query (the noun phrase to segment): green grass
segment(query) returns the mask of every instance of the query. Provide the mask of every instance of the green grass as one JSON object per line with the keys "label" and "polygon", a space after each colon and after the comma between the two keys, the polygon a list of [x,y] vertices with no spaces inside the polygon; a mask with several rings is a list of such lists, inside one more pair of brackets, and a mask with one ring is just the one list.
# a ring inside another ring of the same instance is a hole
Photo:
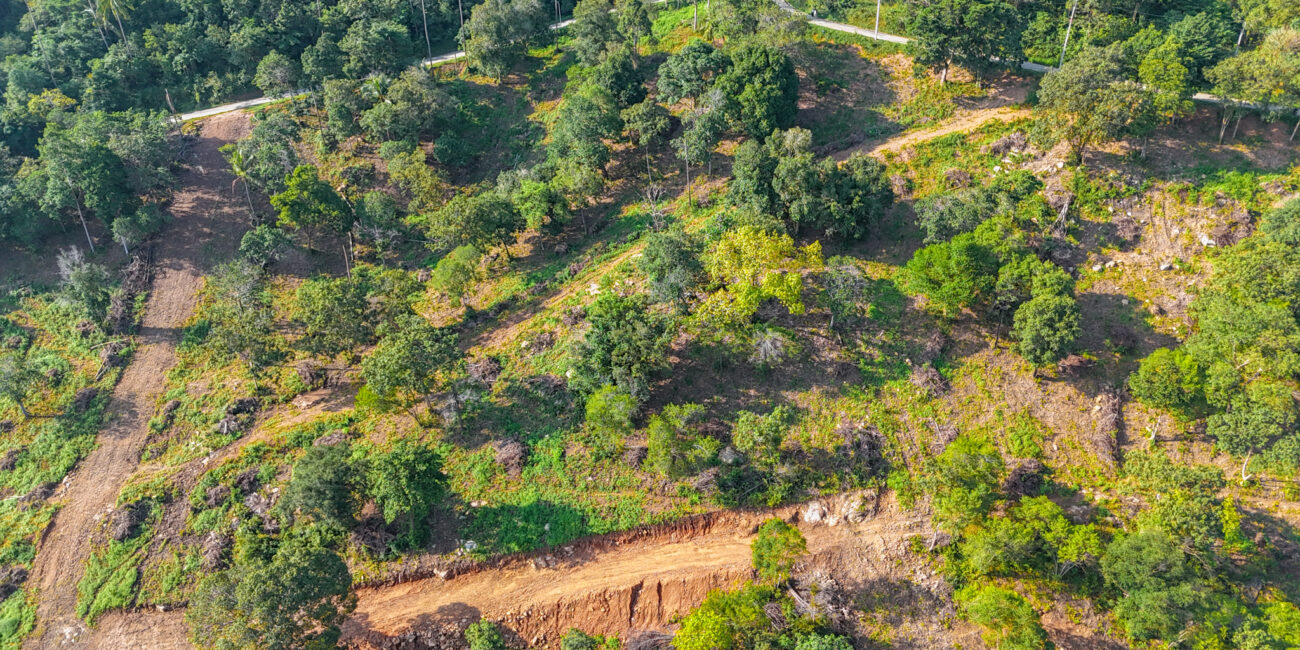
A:
{"label": "green grass", "polygon": [[122,541],[110,540],[106,547],[94,553],[88,558],[83,576],[78,583],[77,615],[93,625],[97,617],[105,611],[128,608],[135,602],[137,584],[140,577],[140,565],[145,560],[152,535],[152,528],[161,512],[161,508],[154,506],[151,514],[135,536]]}
{"label": "green grass", "polygon": [[0,649],[7,650],[17,650],[22,647],[22,641],[35,627],[36,610],[35,605],[35,595],[21,589],[12,594],[0,604]]}

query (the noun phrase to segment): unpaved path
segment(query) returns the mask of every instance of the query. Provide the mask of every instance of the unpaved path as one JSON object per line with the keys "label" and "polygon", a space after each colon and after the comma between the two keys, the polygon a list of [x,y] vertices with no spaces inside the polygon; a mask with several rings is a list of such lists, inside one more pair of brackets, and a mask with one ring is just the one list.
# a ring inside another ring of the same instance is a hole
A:
{"label": "unpaved path", "polygon": [[75,616],[76,588],[103,515],[111,509],[124,481],[135,469],[148,435],[148,423],[167,371],[175,363],[175,348],[182,325],[193,313],[204,270],[212,263],[228,257],[245,225],[246,215],[229,195],[231,180],[218,148],[248,132],[248,116],[235,113],[205,123],[188,169],[179,175],[179,190],[169,210],[175,219],[158,237],[156,276],[145,309],[139,336],[139,348],[114,390],[108,406],[108,420],[98,436],[98,447],[80,464],[56,497],[64,504],[40,541],[30,583],[39,589],[37,612],[38,627],[27,643],[28,647],[79,647],[85,644],[86,625]]}
{"label": "unpaved path", "polygon": [[[481,617],[498,621],[528,646],[554,645],[566,630],[575,626],[591,633],[628,635],[634,631],[661,629],[674,618],[696,606],[713,589],[732,587],[752,577],[750,544],[758,524],[773,514],[796,520],[798,509],[791,507],[772,512],[714,513],[715,521],[703,527],[665,525],[660,533],[623,543],[605,543],[597,537],[590,547],[580,543],[508,562],[504,566],[471,572],[447,579],[431,578],[382,587],[358,589],[358,609],[344,627],[344,644],[356,648],[375,648],[395,638],[425,639],[445,626],[458,627]],[[885,557],[901,555],[908,537],[926,532],[925,517],[890,509],[859,523],[841,522],[837,525],[799,523],[810,549],[803,568],[858,573],[888,573],[893,565]],[[93,648],[188,648],[182,614],[147,612],[106,614],[89,646]],[[834,513],[850,500],[838,497],[829,504]]]}

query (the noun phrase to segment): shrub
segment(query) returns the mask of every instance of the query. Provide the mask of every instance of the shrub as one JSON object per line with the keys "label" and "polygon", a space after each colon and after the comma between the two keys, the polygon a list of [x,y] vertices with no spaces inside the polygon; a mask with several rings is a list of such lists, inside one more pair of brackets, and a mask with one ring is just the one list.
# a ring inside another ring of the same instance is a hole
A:
{"label": "shrub", "polygon": [[797,528],[778,518],[770,518],[759,527],[757,535],[751,545],[752,563],[761,580],[770,584],[783,584],[789,580],[794,567],[800,557],[807,552],[806,541]]}

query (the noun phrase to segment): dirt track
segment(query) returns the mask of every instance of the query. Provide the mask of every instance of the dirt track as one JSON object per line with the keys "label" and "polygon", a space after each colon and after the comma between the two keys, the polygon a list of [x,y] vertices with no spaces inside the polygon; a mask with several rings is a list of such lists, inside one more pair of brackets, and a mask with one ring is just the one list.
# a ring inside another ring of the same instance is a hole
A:
{"label": "dirt track", "polygon": [[193,312],[204,269],[231,253],[247,216],[229,196],[231,178],[218,147],[243,135],[248,129],[248,116],[236,113],[205,122],[200,140],[193,150],[190,168],[180,174],[178,191],[169,210],[175,219],[157,238],[157,270],[139,334],[139,349],[113,392],[108,407],[108,421],[98,437],[98,446],[78,467],[55,498],[64,504],[40,541],[30,583],[39,589],[36,632],[28,639],[27,647],[78,647],[85,644],[86,626],[75,616],[76,586],[105,512],[111,510],[122,484],[135,468],[148,435],[148,422],[169,368],[173,365],[180,328]]}

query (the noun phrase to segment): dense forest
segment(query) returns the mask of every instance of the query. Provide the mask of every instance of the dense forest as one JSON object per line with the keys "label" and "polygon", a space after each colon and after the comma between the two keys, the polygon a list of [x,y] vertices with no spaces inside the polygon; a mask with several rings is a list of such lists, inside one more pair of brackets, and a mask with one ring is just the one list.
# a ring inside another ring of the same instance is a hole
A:
{"label": "dense forest", "polygon": [[[1278,649],[1300,647],[1300,9],[1292,0],[999,0],[614,2],[319,0],[0,0],[5,97],[0,168],[0,579],[0,646],[176,641],[220,648],[364,647],[581,648],[1169,647]],[[681,535],[711,566],[655,562]],[[264,95],[259,108],[187,120],[184,112]],[[641,565],[603,570],[618,548],[644,553]],[[652,623],[635,607],[658,579]],[[629,582],[582,582],[582,566]],[[670,605],[662,584],[699,595]],[[624,586],[638,596],[611,606]]]}

